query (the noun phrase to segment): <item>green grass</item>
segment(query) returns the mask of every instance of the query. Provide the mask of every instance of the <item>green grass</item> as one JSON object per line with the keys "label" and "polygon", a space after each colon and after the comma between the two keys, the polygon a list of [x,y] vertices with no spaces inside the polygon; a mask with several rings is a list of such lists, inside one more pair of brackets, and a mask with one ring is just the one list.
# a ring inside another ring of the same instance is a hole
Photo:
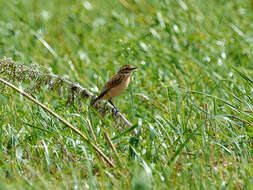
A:
{"label": "green grass", "polygon": [[[116,168],[105,167],[95,155],[93,150],[88,146],[74,133],[50,115],[15,92],[6,88],[0,92],[0,189],[176,189],[253,189],[253,95],[253,13],[250,1],[227,0],[177,0],[102,1],[98,0],[90,1],[46,0],[42,1],[30,0],[0,0],[0,58],[5,56],[27,65],[34,63],[50,69],[57,75],[68,75],[71,80],[79,83],[96,93],[121,65],[129,63],[138,67],[130,86],[123,96],[115,99],[115,103],[128,119],[137,126],[138,134],[124,133],[120,135],[127,128],[117,127],[112,118],[108,117],[105,125],[89,108],[89,103],[84,101],[81,113],[77,104],[66,108],[65,104],[67,95],[62,98],[55,93],[43,89],[35,95],[37,99],[58,113],[88,136],[92,138],[85,120],[91,120],[99,146],[109,157],[116,158],[105,139],[101,129],[106,130],[111,138],[118,136],[114,141],[120,157],[121,165],[117,164]],[[22,85],[12,80],[17,85]]]}

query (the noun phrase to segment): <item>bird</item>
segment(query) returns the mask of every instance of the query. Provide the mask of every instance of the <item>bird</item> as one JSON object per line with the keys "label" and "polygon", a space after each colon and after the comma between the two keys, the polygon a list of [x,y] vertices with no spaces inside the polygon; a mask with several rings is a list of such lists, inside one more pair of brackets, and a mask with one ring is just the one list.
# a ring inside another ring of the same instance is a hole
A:
{"label": "bird", "polygon": [[99,96],[92,101],[91,100],[91,105],[95,105],[96,103],[97,102],[101,100],[108,100],[108,102],[112,105],[115,110],[116,114],[118,111],[117,107],[113,104],[112,99],[117,96],[121,95],[126,89],[128,87],[132,73],[138,67],[135,67],[129,64],[125,64],[127,65],[123,65],[119,70],[105,85],[103,89],[99,95],[97,95]]}

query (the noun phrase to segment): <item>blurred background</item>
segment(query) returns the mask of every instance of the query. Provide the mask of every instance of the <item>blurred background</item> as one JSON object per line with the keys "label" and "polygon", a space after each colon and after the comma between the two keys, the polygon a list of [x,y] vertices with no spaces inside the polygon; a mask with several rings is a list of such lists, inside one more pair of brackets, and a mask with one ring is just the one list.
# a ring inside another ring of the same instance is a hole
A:
{"label": "blurred background", "polygon": [[[55,120],[31,104],[23,105],[24,100],[10,92],[6,94],[0,94],[0,125],[3,126],[0,165],[2,169],[0,175],[1,180],[14,185],[26,184],[25,187],[33,187],[38,183],[40,188],[66,187],[72,188],[74,183],[79,188],[96,187],[113,188],[155,189],[171,187],[192,188],[253,188],[252,168],[252,114],[253,104],[252,100],[253,52],[253,1],[225,0],[89,0],[0,0],[0,58],[5,56],[26,65],[34,63],[50,69],[54,73],[61,76],[69,76],[70,81],[77,82],[97,94],[109,78],[124,64],[131,64],[139,68],[133,75],[130,87],[125,94],[115,100],[115,103],[128,119],[138,126],[139,134],[136,144],[132,144],[138,156],[133,158],[127,154],[131,147],[131,135],[122,137],[118,149],[126,165],[122,170],[127,176],[117,179],[104,173],[99,176],[91,167],[88,175],[79,168],[85,169],[87,164],[85,160],[93,159],[89,151],[85,153],[74,140],[70,142],[69,137],[78,138],[68,132]],[[82,121],[70,114],[77,113],[76,107],[66,108],[65,101],[56,95],[43,92],[37,95],[38,99],[47,104],[72,122],[82,126]],[[55,137],[73,156],[75,161],[61,159],[61,156],[53,156],[60,151],[55,142]],[[97,118],[92,121],[100,145],[106,150],[106,143],[100,133],[101,121]],[[14,161],[17,155],[16,147],[21,147],[21,153],[25,149],[31,153],[22,154],[27,162]],[[47,155],[42,149],[39,153],[34,152],[34,146],[40,145],[42,139],[48,147]],[[120,132],[113,124],[112,118],[108,118],[111,138]],[[24,121],[35,126],[47,126],[51,133],[24,126]],[[91,119],[87,103],[80,118]],[[41,178],[34,177],[33,172],[41,173]],[[211,121],[203,125],[203,121],[208,117]],[[200,130],[192,136],[192,132],[200,126]],[[117,170],[111,170],[112,175],[117,175]],[[27,137],[32,139],[27,146]],[[63,134],[60,140],[56,134]],[[49,178],[53,170],[55,174]],[[170,165],[165,164],[171,159]],[[48,158],[52,159],[49,165]],[[8,163],[14,159],[13,164]]]}

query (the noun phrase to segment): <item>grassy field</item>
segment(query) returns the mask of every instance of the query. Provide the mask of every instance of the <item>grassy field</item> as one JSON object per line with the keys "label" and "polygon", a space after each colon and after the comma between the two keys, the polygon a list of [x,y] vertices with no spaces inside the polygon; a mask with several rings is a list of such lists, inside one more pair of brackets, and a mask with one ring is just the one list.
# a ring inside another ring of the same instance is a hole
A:
{"label": "grassy field", "polygon": [[[0,59],[5,56],[28,66],[33,63],[50,70],[56,75],[69,76],[69,81],[78,82],[97,95],[107,80],[124,64],[131,64],[138,67],[132,78],[131,85],[125,93],[114,101],[122,113],[136,126],[137,134],[123,132],[128,128],[116,124],[111,114],[103,120],[89,108],[89,100],[69,106],[65,106],[67,94],[61,97],[56,92],[48,90],[45,86],[32,96],[56,112],[89,137],[90,141],[94,142],[86,121],[90,121],[95,133],[98,145],[105,154],[114,160],[115,168],[109,166],[100,161],[93,149],[89,146],[76,134],[42,109],[7,87],[0,89],[0,189],[157,189],[253,189],[253,26],[253,2],[248,0],[211,0],[207,1],[199,0],[128,0],[89,0],[42,0],[0,0]],[[1,73],[1,77],[22,88],[28,88],[34,81],[18,82]],[[102,131],[107,131],[119,154],[118,162]]]}

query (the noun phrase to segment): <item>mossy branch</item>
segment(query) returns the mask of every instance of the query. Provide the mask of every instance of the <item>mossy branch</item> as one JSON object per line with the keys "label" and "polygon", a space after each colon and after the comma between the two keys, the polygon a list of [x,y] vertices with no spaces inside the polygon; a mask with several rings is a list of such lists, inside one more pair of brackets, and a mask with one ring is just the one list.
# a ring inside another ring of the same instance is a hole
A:
{"label": "mossy branch", "polygon": [[[96,96],[91,92],[77,83],[72,82],[65,77],[61,77],[50,72],[46,69],[42,68],[35,64],[28,66],[23,65],[25,64],[18,63],[9,58],[3,57],[0,61],[0,74],[5,74],[10,79],[30,83],[31,88],[27,89],[32,93],[36,92],[42,87],[47,85],[49,89],[58,89],[59,94],[62,95],[63,85],[67,85],[69,94],[68,92],[67,104],[72,104],[76,98],[83,98],[81,99],[89,98],[93,98]],[[132,123],[126,119],[122,113],[118,112],[114,116],[116,120],[121,120],[124,125],[131,127]],[[103,113],[109,110],[113,110],[113,108],[110,104],[106,104],[106,107],[103,106]],[[101,107],[96,107],[97,111],[101,111]]]}

